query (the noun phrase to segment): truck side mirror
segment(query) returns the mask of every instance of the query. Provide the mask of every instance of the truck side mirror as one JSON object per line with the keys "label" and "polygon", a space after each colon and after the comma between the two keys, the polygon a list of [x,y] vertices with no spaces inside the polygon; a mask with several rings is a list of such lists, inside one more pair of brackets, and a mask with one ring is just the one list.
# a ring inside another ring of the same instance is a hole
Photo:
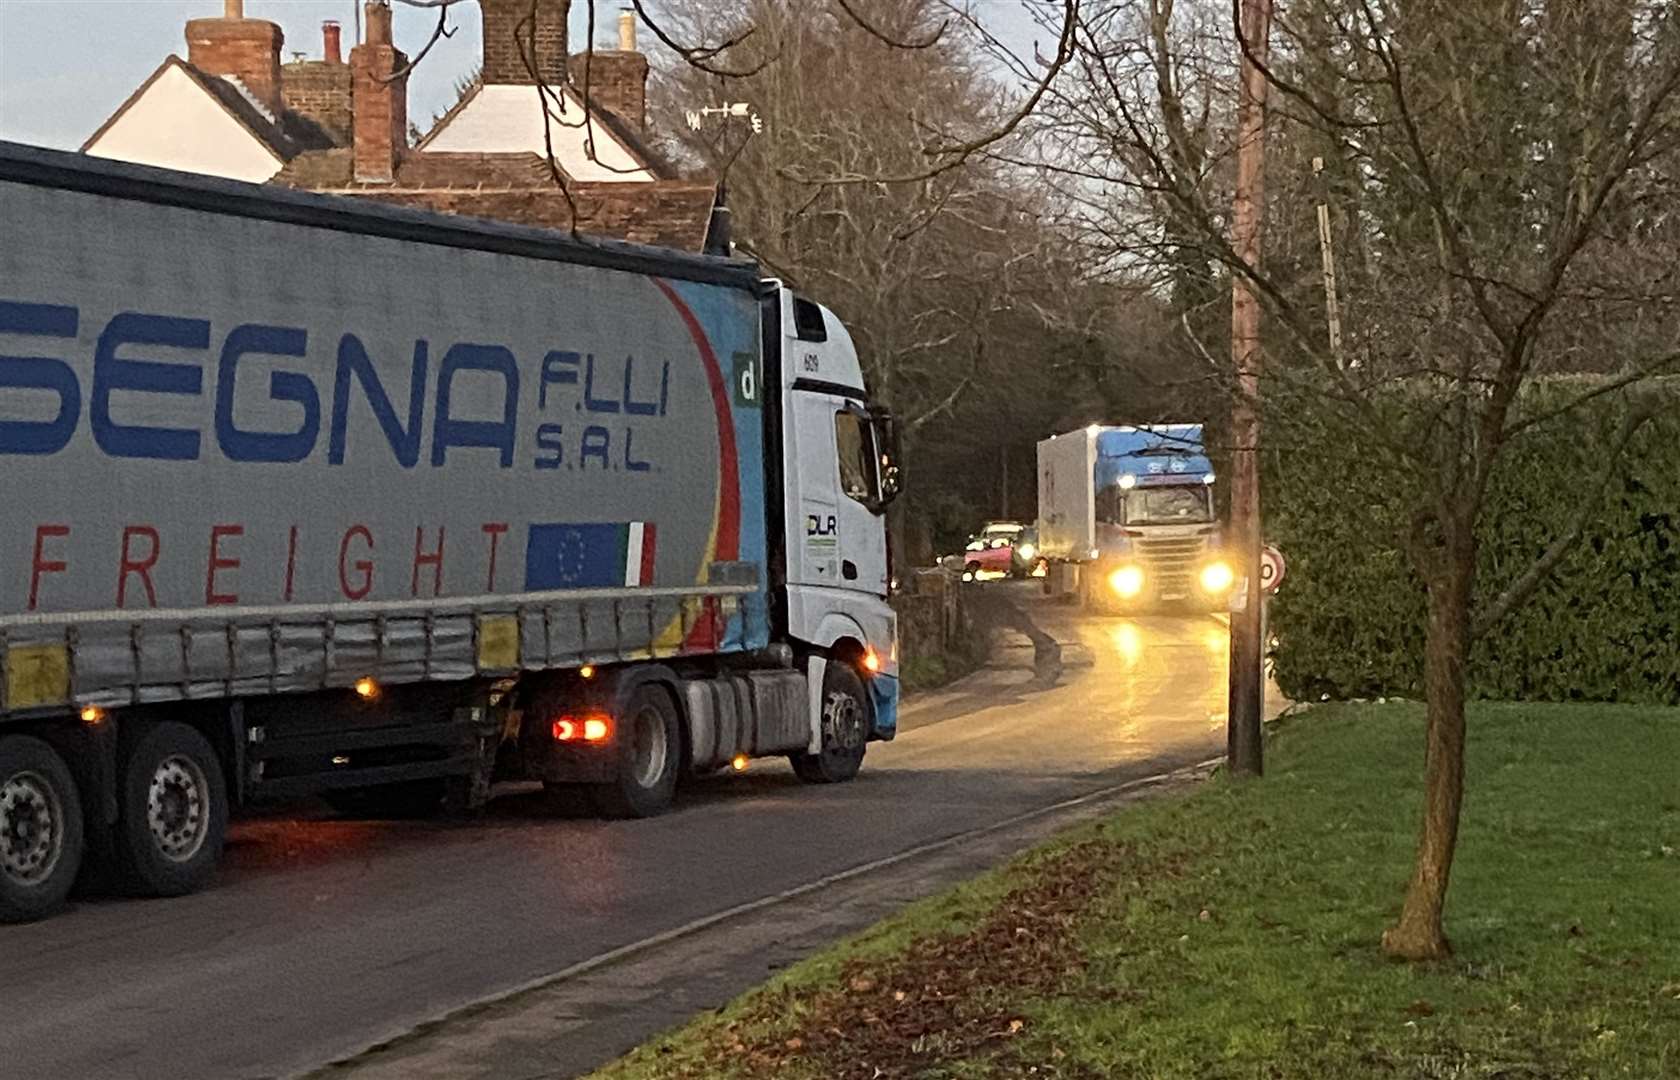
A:
{"label": "truck side mirror", "polygon": [[874,441],[879,458],[880,505],[884,508],[898,497],[903,487],[902,460],[899,427],[891,411],[881,406],[872,406],[869,411],[869,419],[875,435]]}

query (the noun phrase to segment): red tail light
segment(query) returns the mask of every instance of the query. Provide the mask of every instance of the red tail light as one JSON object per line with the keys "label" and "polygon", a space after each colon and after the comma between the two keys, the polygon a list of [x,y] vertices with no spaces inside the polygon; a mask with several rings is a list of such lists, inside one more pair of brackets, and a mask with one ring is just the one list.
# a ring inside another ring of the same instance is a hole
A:
{"label": "red tail light", "polygon": [[610,738],[612,730],[611,718],[602,712],[583,715],[566,714],[554,720],[551,729],[554,740],[560,742],[601,742]]}

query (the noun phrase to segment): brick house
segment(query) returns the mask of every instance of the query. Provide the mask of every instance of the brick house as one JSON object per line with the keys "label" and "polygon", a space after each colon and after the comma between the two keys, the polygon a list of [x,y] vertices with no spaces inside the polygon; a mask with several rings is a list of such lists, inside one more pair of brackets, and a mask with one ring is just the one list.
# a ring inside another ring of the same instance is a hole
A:
{"label": "brick house", "polygon": [[[170,56],[83,146],[86,153],[142,163],[554,228],[576,227],[589,234],[698,251],[707,248],[717,191],[714,182],[682,179],[645,141],[647,58],[636,49],[634,17],[626,11],[619,24],[619,48],[569,56],[566,25],[571,0],[538,0],[533,62],[528,63],[514,29],[532,10],[531,0],[479,0],[484,39],[481,75],[450,110],[410,147],[407,101],[408,58],[392,44],[390,0],[366,0],[363,39],[343,57],[339,25],[324,24],[321,59],[282,61],[283,34],[275,23],[245,16],[243,0],[226,0],[223,18],[192,19],[186,25],[187,59]],[[571,202],[553,181],[548,147],[571,192]],[[582,84],[587,76],[589,107],[585,109]]]}

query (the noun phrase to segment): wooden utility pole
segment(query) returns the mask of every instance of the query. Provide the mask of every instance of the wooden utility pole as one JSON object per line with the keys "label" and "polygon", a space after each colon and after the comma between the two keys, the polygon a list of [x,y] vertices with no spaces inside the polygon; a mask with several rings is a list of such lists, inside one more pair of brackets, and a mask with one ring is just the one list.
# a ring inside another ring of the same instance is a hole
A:
{"label": "wooden utility pole", "polygon": [[[1233,270],[1232,353],[1238,390],[1233,403],[1230,536],[1238,564],[1238,586],[1246,591],[1235,597],[1230,626],[1227,765],[1234,775],[1259,776],[1262,771],[1261,729],[1263,697],[1262,593],[1260,583],[1259,377],[1261,365],[1259,300],[1249,276],[1239,268]],[[1260,262],[1264,167],[1265,106],[1268,84],[1261,67],[1266,62],[1273,0],[1241,0],[1239,32],[1242,40],[1236,183],[1233,204],[1232,244],[1241,265],[1257,271]]]}

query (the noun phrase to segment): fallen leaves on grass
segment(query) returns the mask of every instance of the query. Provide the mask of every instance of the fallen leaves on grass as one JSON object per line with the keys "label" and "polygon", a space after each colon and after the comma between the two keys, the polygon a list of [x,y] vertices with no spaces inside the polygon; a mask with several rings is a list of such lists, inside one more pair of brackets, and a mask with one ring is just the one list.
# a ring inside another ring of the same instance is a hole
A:
{"label": "fallen leaves on grass", "polygon": [[[750,1012],[736,1018],[716,1042],[708,1064],[731,1064],[746,1075],[776,1076],[795,1065],[829,1080],[899,1080],[927,1069],[930,1057],[949,1064],[986,1056],[1024,1036],[1029,1024],[1019,1011],[1021,1001],[1057,994],[1085,969],[1075,930],[1078,917],[1115,882],[1128,861],[1122,848],[1093,839],[1059,852],[1055,859],[1036,866],[971,930],[916,939],[901,954],[848,961],[832,984],[818,988],[789,988],[762,997]],[[1035,1075],[1074,1076],[1059,1064],[1035,1066]]]}

